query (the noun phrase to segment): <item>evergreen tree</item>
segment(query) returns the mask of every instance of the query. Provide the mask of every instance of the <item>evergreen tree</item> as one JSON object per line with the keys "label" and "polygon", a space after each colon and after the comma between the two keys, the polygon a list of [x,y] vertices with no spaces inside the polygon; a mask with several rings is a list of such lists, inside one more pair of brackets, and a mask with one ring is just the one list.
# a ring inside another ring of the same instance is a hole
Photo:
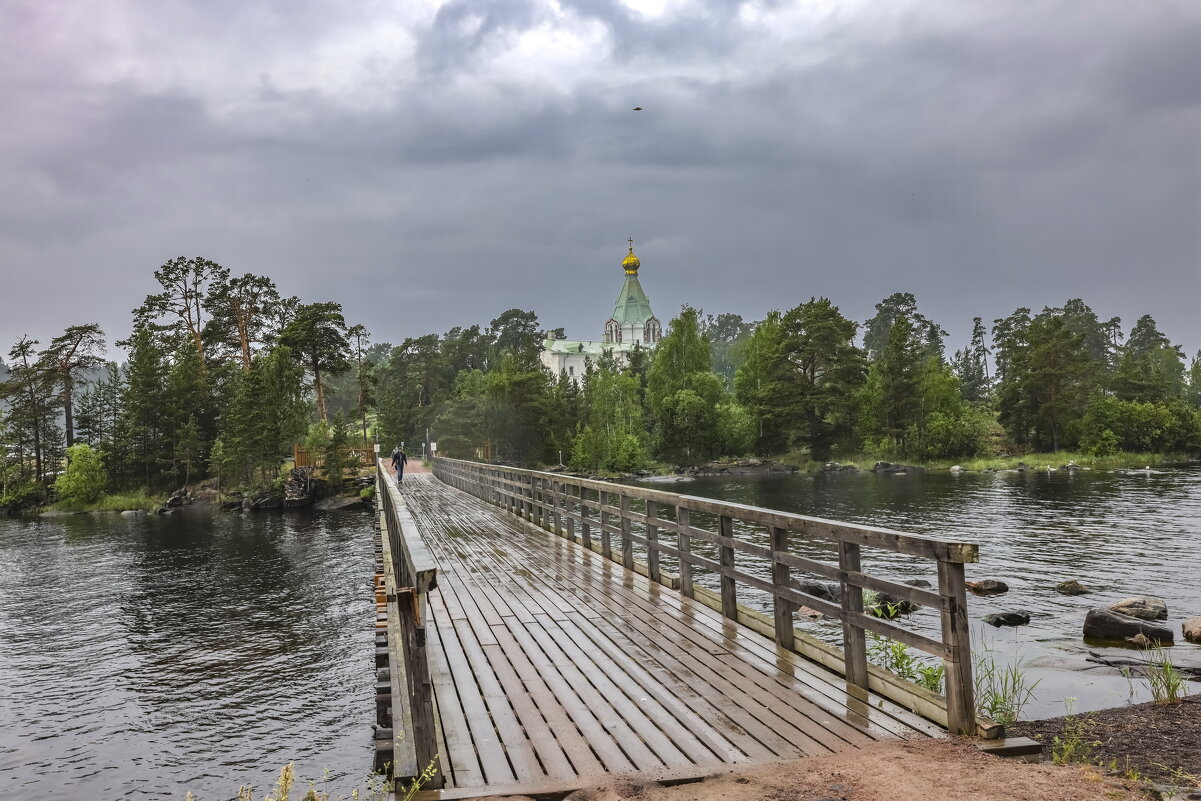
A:
{"label": "evergreen tree", "polygon": [[122,417],[120,428],[129,443],[131,476],[148,488],[159,486],[162,467],[170,463],[171,443],[170,431],[166,427],[171,418],[163,412],[166,407],[166,383],[169,369],[162,350],[152,337],[150,328],[142,326],[137,328],[129,341],[129,358],[127,363],[124,396],[121,401]]}
{"label": "evergreen tree", "polygon": [[781,454],[788,447],[790,435],[789,428],[790,421],[785,419],[782,401],[788,382],[789,365],[784,355],[782,317],[780,311],[771,311],[765,320],[757,324],[746,345],[743,363],[736,372],[734,383],[735,396],[754,420],[753,450],[761,454]]}
{"label": "evergreen tree", "polygon": [[864,362],[862,352],[853,343],[858,325],[845,317],[827,298],[812,299],[785,313],[781,319],[781,337],[779,353],[783,360],[782,386],[776,401],[782,426],[792,434],[793,442],[809,448],[812,458],[822,460],[828,458],[834,445],[849,440],[853,430],[857,393],[864,380]]}
{"label": "evergreen tree", "polygon": [[295,315],[279,334],[279,342],[289,348],[293,354],[312,374],[317,406],[318,418],[323,421],[328,421],[325,398],[325,377],[339,374],[348,370],[350,366],[348,355],[349,345],[346,325],[340,304],[331,302],[301,304],[296,311]]}
{"label": "evergreen tree", "polygon": [[876,304],[876,314],[866,322],[864,334],[864,350],[869,361],[876,361],[887,344],[894,323],[899,319],[907,319],[918,340],[922,342],[927,353],[941,357],[943,353],[943,341],[947,334],[941,327],[917,311],[917,303],[913,293],[895,293]]}
{"label": "evergreen tree", "polygon": [[69,326],[63,334],[53,339],[50,344],[39,356],[40,369],[54,377],[59,389],[59,406],[63,413],[66,444],[68,448],[75,443],[74,406],[75,389],[80,371],[93,368],[103,363],[102,354],[105,348],[105,336],[99,325],[93,324]]}

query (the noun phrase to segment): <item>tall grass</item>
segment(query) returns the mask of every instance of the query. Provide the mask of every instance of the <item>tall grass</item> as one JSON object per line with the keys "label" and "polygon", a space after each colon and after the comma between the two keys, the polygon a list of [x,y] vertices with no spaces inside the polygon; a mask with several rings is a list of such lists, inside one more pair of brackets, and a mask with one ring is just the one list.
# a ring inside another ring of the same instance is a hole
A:
{"label": "tall grass", "polygon": [[79,503],[59,502],[52,505],[52,510],[67,512],[108,511],[142,510],[151,511],[159,507],[162,502],[161,498],[153,496],[142,490],[134,493],[120,494],[106,494],[93,503]]}
{"label": "tall grass", "polygon": [[1180,704],[1188,693],[1184,677],[1175,667],[1165,649],[1156,642],[1141,651],[1147,663],[1144,667],[1138,669],[1148,683],[1155,704]]}
{"label": "tall grass", "polygon": [[1032,697],[1039,680],[1029,684],[1020,657],[1009,665],[999,665],[992,649],[985,645],[975,656],[975,687],[977,712],[1003,725],[1009,725],[1019,720],[1022,710]]}

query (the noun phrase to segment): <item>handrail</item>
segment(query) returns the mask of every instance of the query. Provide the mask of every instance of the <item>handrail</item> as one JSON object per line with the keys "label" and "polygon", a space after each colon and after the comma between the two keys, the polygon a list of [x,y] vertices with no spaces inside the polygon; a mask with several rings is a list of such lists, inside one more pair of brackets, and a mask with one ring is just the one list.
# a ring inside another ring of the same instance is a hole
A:
{"label": "handrail", "polygon": [[[437,567],[417,529],[383,460],[377,459],[377,491],[382,503],[382,519],[387,546],[384,550],[389,626],[389,661],[393,691],[393,721],[394,735],[393,778],[405,782],[414,780],[438,755],[433,689],[426,652],[427,593],[437,587]],[[440,787],[443,779],[439,773],[426,786]]]}
{"label": "handrail", "polygon": [[[844,675],[850,686],[903,699],[956,734],[998,736],[1000,727],[976,718],[964,570],[964,563],[979,561],[978,545],[656,490],[531,470],[440,458],[433,461],[433,472],[440,480],[580,544],[720,611],[726,617],[762,629],[784,647],[815,658]],[[946,706],[939,697],[898,680],[867,662],[865,634],[870,630],[939,657],[945,665]],[[866,573],[860,554],[865,547],[937,561],[938,590],[927,590]],[[870,590],[939,610],[942,636],[936,640],[867,613],[863,591]],[[793,614],[802,605],[842,621],[843,655],[794,629]],[[837,546],[837,565],[794,554],[789,545],[805,540],[821,540]],[[772,622],[737,602],[739,584],[771,595],[774,610]],[[810,594],[816,587],[793,577],[794,569],[836,581],[841,591],[837,599]],[[694,584],[693,572],[697,567],[719,576],[718,593]],[[743,567],[748,557],[770,565],[770,580],[749,572]],[[765,531],[767,546],[740,536],[739,527]],[[662,554],[678,559],[679,575],[669,575],[659,567]],[[715,518],[712,530],[694,524],[698,512]],[[694,552],[697,542],[714,546],[716,559]],[[646,565],[635,564],[634,544],[646,548]],[[640,502],[644,511],[633,510],[633,502]]]}

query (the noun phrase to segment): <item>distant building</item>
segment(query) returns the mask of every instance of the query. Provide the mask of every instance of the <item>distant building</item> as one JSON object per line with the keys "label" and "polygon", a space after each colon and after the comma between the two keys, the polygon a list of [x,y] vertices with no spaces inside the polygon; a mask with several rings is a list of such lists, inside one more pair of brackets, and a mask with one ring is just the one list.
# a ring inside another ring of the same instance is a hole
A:
{"label": "distant building", "polygon": [[604,323],[602,341],[569,340],[552,338],[544,341],[540,360],[556,376],[564,372],[576,382],[581,380],[588,360],[595,364],[604,353],[611,353],[619,364],[625,364],[627,353],[637,346],[651,350],[659,343],[662,334],[660,321],[652,312],[649,299],[641,287],[638,277],[640,261],[633,251],[631,238],[628,253],[621,263],[625,276],[624,283],[618,296],[611,317]]}

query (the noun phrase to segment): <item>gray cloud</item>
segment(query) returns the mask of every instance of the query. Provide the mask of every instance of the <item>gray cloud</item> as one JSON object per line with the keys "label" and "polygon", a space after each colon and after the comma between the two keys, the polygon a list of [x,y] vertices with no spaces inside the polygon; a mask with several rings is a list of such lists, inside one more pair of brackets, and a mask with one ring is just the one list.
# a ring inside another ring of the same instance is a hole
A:
{"label": "gray cloud", "polygon": [[437,8],[369,3],[353,18],[338,4],[174,4],[129,11],[102,3],[60,20],[30,2],[0,8],[0,106],[11,123],[0,130],[1,345],[26,332],[47,340],[68,324],[95,320],[120,339],[157,266],[176,255],[205,255],[234,270],[270,274],[286,293],[339,301],[381,341],[488,320],[510,306],[526,307],[575,336],[596,336],[620,285],[625,237],[635,236],[646,287],[661,318],[685,303],[757,317],[823,294],[859,320],[893,291],[914,291],[924,311],[962,339],[974,314],[987,319],[1083,296],[1103,317],[1151,314],[1187,350],[1201,348],[1201,326],[1194,309],[1200,281],[1201,124],[1201,9],[1192,3],[913,4],[896,10],[791,4],[669,3],[658,18],[602,0],[477,2],[454,0]]}

